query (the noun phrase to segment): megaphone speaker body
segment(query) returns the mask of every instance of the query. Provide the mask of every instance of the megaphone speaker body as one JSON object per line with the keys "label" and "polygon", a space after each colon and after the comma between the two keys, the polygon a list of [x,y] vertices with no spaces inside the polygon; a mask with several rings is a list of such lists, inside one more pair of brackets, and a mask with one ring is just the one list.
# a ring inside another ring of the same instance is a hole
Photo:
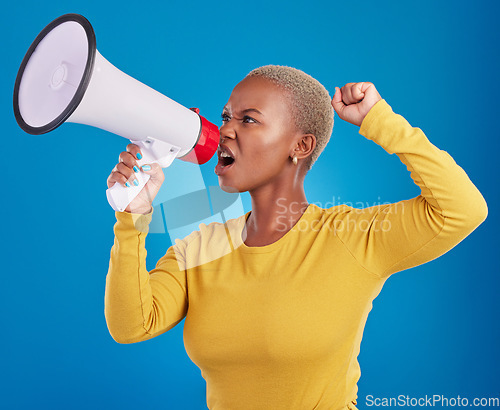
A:
{"label": "megaphone speaker body", "polygon": [[[86,18],[76,14],[67,14],[55,20],[42,30],[26,53],[18,73],[14,90],[14,111],[18,124],[28,133],[41,134],[51,131],[66,121],[90,125],[122,136],[139,145],[143,154],[140,164],[156,162],[167,168],[175,157],[200,164],[209,160],[216,151],[219,140],[218,127],[196,113],[117,69],[97,51],[94,31]],[[107,190],[108,201],[114,210],[123,211],[142,189],[149,178],[148,174],[138,173],[139,186],[126,188],[118,184]]]}

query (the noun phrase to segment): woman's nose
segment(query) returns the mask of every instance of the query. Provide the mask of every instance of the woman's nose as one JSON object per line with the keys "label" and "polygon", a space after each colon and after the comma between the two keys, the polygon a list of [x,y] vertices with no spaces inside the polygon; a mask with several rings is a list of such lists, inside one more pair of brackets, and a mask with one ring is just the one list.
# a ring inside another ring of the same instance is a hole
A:
{"label": "woman's nose", "polygon": [[234,129],[229,123],[229,121],[225,123],[220,127],[220,136],[221,140],[223,140],[227,138],[231,139],[235,139],[236,137],[236,133]]}

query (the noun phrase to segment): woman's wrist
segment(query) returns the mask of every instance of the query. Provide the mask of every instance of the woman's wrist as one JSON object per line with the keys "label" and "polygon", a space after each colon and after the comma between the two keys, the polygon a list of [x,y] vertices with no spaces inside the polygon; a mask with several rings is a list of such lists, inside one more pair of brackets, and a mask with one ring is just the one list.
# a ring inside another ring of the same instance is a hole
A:
{"label": "woman's wrist", "polygon": [[126,209],[126,212],[133,214],[137,214],[146,215],[150,214],[153,210],[152,206],[150,206],[149,209],[143,208],[134,208],[133,210],[127,211]]}
{"label": "woman's wrist", "polygon": [[136,214],[147,215],[154,211],[152,206],[150,206],[148,210],[137,209],[132,212],[132,213]]}

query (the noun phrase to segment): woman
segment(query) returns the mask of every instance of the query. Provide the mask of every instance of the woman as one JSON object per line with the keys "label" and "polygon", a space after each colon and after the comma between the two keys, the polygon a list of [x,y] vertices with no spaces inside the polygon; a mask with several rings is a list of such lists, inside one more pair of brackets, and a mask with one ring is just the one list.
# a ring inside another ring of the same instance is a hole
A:
{"label": "woman", "polygon": [[[419,128],[413,128],[382,99],[373,84],[367,82],[347,84],[336,91],[332,101],[324,87],[307,74],[289,67],[265,66],[253,71],[235,87],[223,111],[220,132],[219,161],[215,169],[222,189],[232,192],[250,192],[252,211],[225,224],[213,223],[176,242],[150,273],[146,269],[144,244],[152,211],[151,202],[163,181],[163,174],[157,165],[142,168],[152,176],[142,194],[122,213],[116,212],[115,237],[106,284],[105,313],[111,335],[118,343],[133,343],[154,337],[170,329],[185,317],[184,338],[187,354],[200,368],[207,383],[207,404],[210,409],[355,409],[360,371],[357,359],[364,326],[373,301],[391,274],[429,261],[448,251],[468,235],[487,217],[487,206],[482,196],[463,171],[448,154],[432,145]],[[411,176],[422,194],[410,200],[358,210],[345,205],[324,209],[307,202],[303,186],[305,175],[328,142],[333,126],[333,107],[340,118],[360,127],[359,133],[377,143],[390,153],[396,153],[411,172]],[[141,155],[138,146],[130,145],[109,177],[107,185],[133,183],[136,160]]]}

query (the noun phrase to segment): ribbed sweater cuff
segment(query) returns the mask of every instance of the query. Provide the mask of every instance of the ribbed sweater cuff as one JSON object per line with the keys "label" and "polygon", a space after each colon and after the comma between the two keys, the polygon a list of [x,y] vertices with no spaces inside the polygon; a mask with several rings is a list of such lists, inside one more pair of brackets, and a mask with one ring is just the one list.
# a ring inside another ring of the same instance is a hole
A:
{"label": "ribbed sweater cuff", "polygon": [[122,224],[122,228],[127,228],[134,229],[140,232],[148,233],[149,229],[149,225],[152,219],[153,209],[150,213],[146,214],[137,214],[126,212],[115,212],[116,219],[119,224]]}

